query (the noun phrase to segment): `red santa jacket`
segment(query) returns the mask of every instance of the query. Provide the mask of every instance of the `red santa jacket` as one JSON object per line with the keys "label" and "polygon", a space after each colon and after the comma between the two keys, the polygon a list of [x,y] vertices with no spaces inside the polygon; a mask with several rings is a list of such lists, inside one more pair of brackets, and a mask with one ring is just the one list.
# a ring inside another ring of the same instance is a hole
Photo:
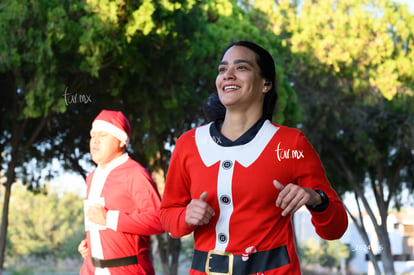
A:
{"label": "red santa jacket", "polygon": [[[290,260],[289,264],[266,272],[265,274],[300,274],[300,268],[295,249],[293,229],[291,223],[291,216],[281,216],[282,210],[274,205],[279,192],[273,185],[274,178],[284,185],[292,183],[308,188],[322,190],[329,198],[329,206],[322,212],[311,212],[313,225],[320,237],[330,240],[341,238],[347,227],[347,215],[342,203],[328,181],[322,164],[317,154],[302,132],[296,129],[275,125],[267,120],[253,139],[246,144],[228,147],[220,146],[209,133],[210,125],[205,125],[189,131],[179,138],[174,149],[169,169],[161,207],[161,221],[165,230],[171,233],[172,237],[180,237],[194,231],[195,249],[206,252],[212,250],[227,251],[237,255],[243,255],[253,247],[258,251],[264,251],[279,247],[286,246]],[[208,192],[207,201],[216,213],[208,225],[197,227],[191,227],[185,221],[186,207],[192,198],[199,198],[204,191]],[[191,269],[190,274],[202,274],[202,272]]]}
{"label": "red santa jacket", "polygon": [[89,174],[86,180],[87,192],[85,202],[102,203],[107,210],[107,226],[93,227],[87,231],[87,241],[90,255],[104,260],[137,255],[138,259],[138,264],[119,267],[95,268],[92,264],[90,257],[86,258],[79,274],[117,274],[121,275],[130,274],[155,274],[150,256],[150,235],[159,234],[163,232],[159,219],[160,197],[153,181],[148,173],[141,165],[124,154],[123,156],[113,161],[102,171],[99,167]]}

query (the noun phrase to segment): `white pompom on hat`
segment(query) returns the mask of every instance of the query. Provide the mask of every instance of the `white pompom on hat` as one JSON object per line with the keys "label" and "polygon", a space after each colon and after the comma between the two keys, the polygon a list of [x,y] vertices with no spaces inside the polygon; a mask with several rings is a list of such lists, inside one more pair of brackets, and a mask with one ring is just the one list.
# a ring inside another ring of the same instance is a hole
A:
{"label": "white pompom on hat", "polygon": [[130,124],[127,118],[126,118],[121,111],[102,110],[94,120],[92,126],[91,133],[95,131],[101,131],[110,134],[122,142],[128,145],[130,136]]}

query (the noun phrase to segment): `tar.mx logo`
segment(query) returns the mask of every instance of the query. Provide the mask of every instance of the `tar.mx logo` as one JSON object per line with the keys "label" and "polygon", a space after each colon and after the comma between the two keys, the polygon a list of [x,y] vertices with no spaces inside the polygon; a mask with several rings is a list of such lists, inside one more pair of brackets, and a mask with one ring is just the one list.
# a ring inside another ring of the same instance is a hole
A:
{"label": "tar.mx logo", "polygon": [[67,106],[70,104],[79,104],[79,103],[83,104],[87,104],[92,102],[91,96],[87,94],[83,94],[71,92],[69,92],[69,88],[67,86],[65,90],[63,97],[64,95],[65,102]]}
{"label": "tar.mx logo", "polygon": [[[373,246],[372,248],[371,245],[361,244],[356,244],[353,248],[352,246],[352,251],[363,251],[365,252],[373,250]],[[381,245],[379,245],[376,250],[379,252],[381,252],[383,250],[383,246]]]}
{"label": "tar.mx logo", "polygon": [[275,149],[277,156],[279,162],[283,160],[284,159],[299,159],[304,158],[304,154],[303,150],[297,150],[281,148],[281,144],[279,141],[279,143],[276,150]]}

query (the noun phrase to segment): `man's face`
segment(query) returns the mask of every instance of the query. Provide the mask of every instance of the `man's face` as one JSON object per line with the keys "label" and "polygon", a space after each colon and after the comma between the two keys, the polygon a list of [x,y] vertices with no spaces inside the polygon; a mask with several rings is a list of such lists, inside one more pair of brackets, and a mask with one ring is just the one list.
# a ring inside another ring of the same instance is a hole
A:
{"label": "man's face", "polygon": [[123,149],[125,144],[110,134],[102,131],[91,131],[90,147],[90,151],[93,161],[97,164],[104,168],[109,162],[123,154]]}

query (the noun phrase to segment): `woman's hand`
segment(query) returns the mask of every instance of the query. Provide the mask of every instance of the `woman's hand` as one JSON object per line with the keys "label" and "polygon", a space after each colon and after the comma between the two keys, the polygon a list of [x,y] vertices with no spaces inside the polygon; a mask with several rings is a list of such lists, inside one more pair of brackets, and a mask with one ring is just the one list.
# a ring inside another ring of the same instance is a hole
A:
{"label": "woman's hand", "polygon": [[204,192],[200,195],[200,199],[192,199],[190,203],[187,206],[185,220],[188,225],[193,226],[199,226],[209,224],[210,220],[215,214],[214,210],[212,209],[206,201],[208,193]]}
{"label": "woman's hand", "polygon": [[285,186],[280,183],[276,180],[273,180],[274,187],[281,191],[280,192],[276,200],[276,206],[283,209],[282,216],[286,216],[294,213],[300,208],[304,205],[310,205],[315,206],[321,204],[322,200],[319,194],[313,190],[309,188],[302,187],[298,185],[291,183]]}

